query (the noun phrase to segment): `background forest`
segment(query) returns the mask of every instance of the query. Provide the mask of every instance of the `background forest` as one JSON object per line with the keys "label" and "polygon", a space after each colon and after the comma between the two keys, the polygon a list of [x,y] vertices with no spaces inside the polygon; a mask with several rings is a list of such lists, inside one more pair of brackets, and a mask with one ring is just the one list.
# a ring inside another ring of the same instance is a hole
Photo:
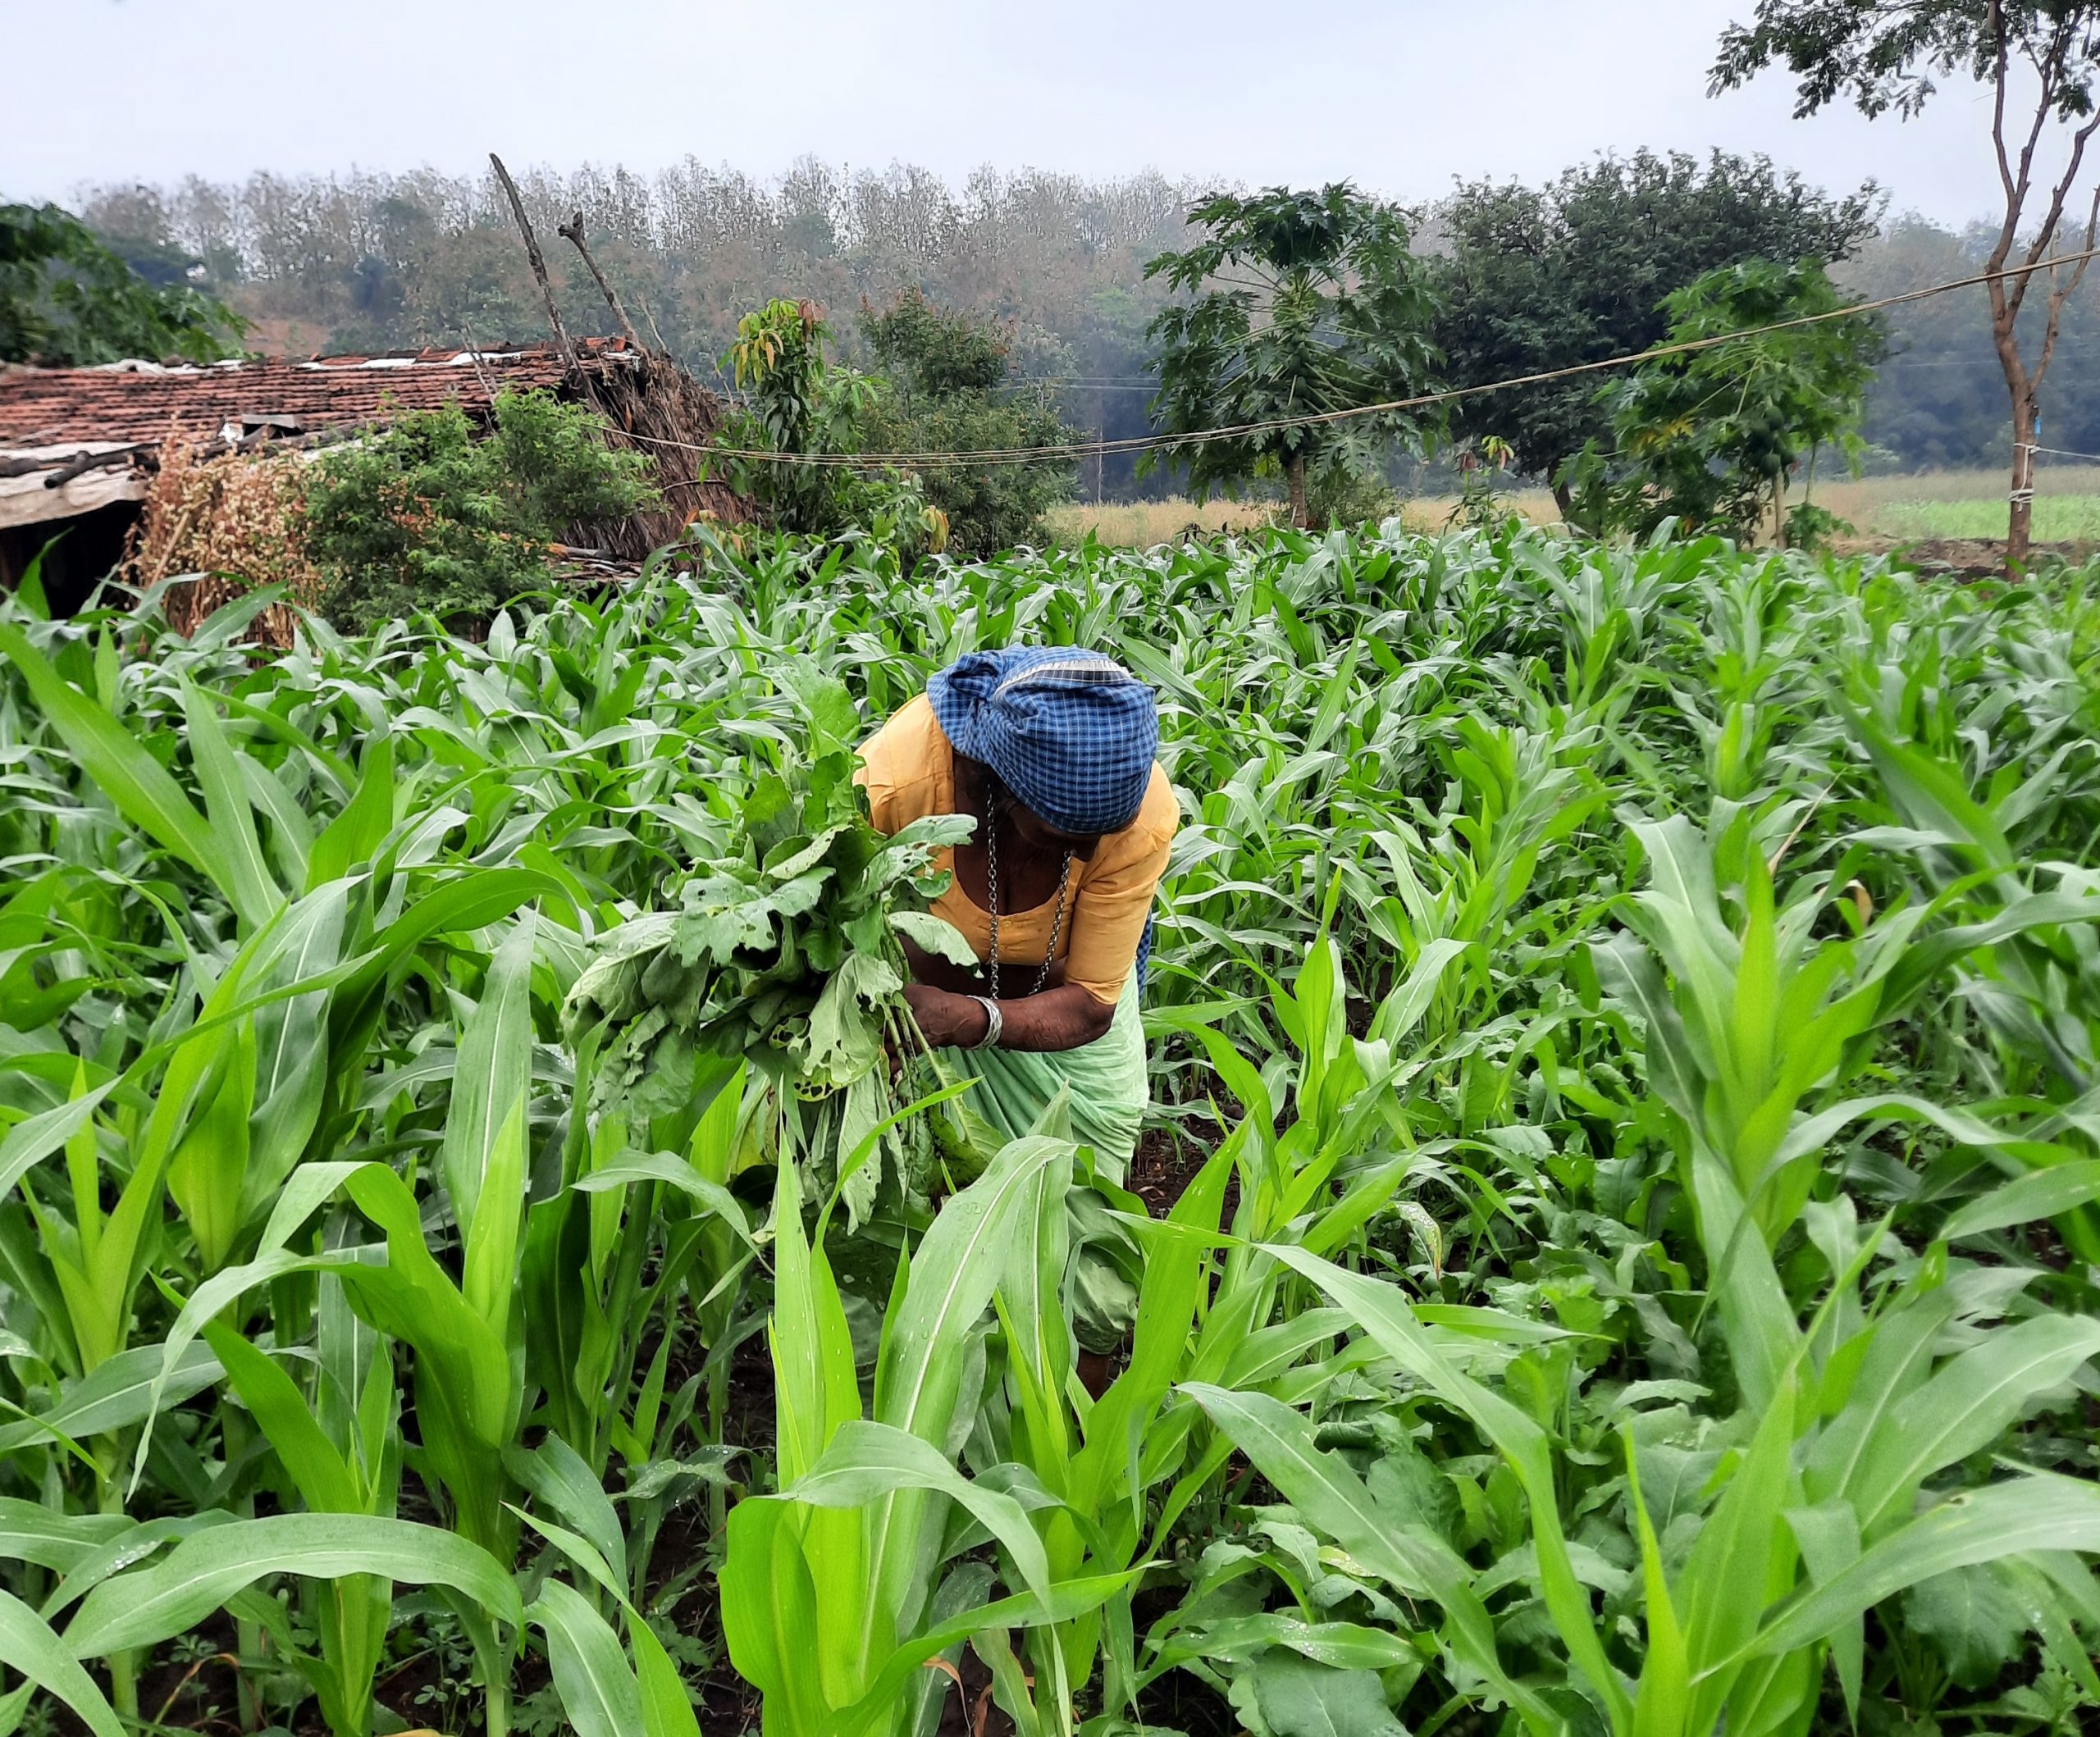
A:
{"label": "background forest", "polygon": [[[929,170],[899,163],[878,173],[805,159],[772,181],[691,160],[652,176],[598,166],[521,176],[523,198],[543,232],[579,213],[592,246],[644,325],[704,377],[713,377],[743,312],[778,294],[808,297],[826,307],[848,360],[874,361],[858,311],[890,307],[905,290],[1005,322],[1013,374],[1052,385],[1064,422],[1113,438],[1144,433],[1155,381],[1145,327],[1168,294],[1145,262],[1189,240],[1184,217],[1198,189],[1149,172],[1107,180],[982,168],[956,188]],[[87,189],[78,207],[93,226],[142,273],[211,290],[252,321],[247,347],[271,353],[340,352],[531,337],[545,322],[500,192],[491,177],[359,173]],[[1846,290],[1879,298],[1979,270],[1989,237],[1886,212],[1872,187],[1824,197],[1755,160],[1639,157],[1574,170],[1545,190],[1476,183],[1420,215],[1417,250],[1447,258],[1468,234],[1566,271],[1551,249],[1557,225],[1609,175],[1634,192],[1624,207],[1701,214],[1717,226],[1783,222],[1790,230],[1743,248],[1776,257],[1821,251]],[[2003,399],[1982,296],[1956,294],[1894,310],[1890,349],[1867,400],[1868,469],[1900,470],[2002,464],[2010,450]],[[2100,451],[2100,280],[2093,281],[2070,311],[2043,410],[2048,445]],[[1171,475],[1134,478],[1130,457],[1090,460],[1080,491],[1104,498],[1173,492]],[[604,325],[602,301],[573,257],[552,261],[567,319],[587,331]],[[1469,355],[1445,333],[1454,381],[1498,372],[1494,353]],[[1766,195],[1687,204],[1682,189],[1696,182]],[[1632,331],[1597,335],[1607,351],[1653,340]],[[1711,238],[1677,237],[1693,254]]]}

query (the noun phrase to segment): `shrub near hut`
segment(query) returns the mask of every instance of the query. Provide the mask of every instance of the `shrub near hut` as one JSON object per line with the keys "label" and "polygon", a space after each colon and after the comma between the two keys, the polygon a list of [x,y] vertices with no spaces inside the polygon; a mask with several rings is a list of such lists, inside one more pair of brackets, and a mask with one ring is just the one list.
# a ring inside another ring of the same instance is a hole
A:
{"label": "shrub near hut", "polygon": [[[167,437],[126,552],[123,577],[142,589],[176,580],[162,605],[171,625],[184,633],[232,598],[264,586],[282,586],[293,604],[321,609],[344,626],[363,630],[388,618],[427,614],[454,624],[483,618],[518,593],[544,585],[548,550],[574,527],[631,520],[636,511],[659,506],[653,459],[637,451],[609,449],[592,412],[536,390],[495,399],[493,431],[485,439],[458,407],[406,414],[386,430],[315,457],[277,450],[226,453],[176,428]],[[293,615],[276,604],[258,618],[257,636],[279,647],[290,645]]]}
{"label": "shrub near hut", "polygon": [[536,390],[495,399],[493,429],[485,439],[457,407],[409,414],[360,445],[330,451],[315,463],[306,487],[304,514],[307,552],[324,577],[323,608],[336,622],[361,630],[388,618],[427,613],[449,623],[485,618],[511,598],[543,582],[547,551],[571,527],[623,518],[655,499],[652,460],[640,452],[609,449],[592,413]]}
{"label": "shrub near hut", "polygon": [[[1011,367],[1011,328],[966,312],[938,308],[915,288],[879,312],[863,303],[860,326],[894,389],[878,397],[869,417],[868,441],[878,451],[934,453],[1066,447],[1083,439],[1083,431],[1066,425],[1050,401],[1048,385],[1023,381]],[[1046,538],[1043,513],[1072,495],[1076,481],[1073,461],[1068,456],[1039,463],[932,464],[916,478],[930,504],[947,517],[949,551],[973,559]]]}

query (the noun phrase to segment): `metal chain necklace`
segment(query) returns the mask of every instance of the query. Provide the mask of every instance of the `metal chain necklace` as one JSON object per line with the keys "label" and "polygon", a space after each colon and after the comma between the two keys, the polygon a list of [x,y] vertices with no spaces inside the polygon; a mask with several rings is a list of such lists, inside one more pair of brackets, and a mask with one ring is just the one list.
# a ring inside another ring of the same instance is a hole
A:
{"label": "metal chain necklace", "polygon": [[[1001,999],[1001,918],[998,876],[998,816],[995,811],[990,817],[987,834],[987,887],[989,911],[990,940],[988,969],[990,996],[994,1001]],[[1044,991],[1055,961],[1068,899],[1074,853],[1068,849],[1064,854],[1061,872],[1057,904],[1043,964],[1030,994],[1039,994]]]}

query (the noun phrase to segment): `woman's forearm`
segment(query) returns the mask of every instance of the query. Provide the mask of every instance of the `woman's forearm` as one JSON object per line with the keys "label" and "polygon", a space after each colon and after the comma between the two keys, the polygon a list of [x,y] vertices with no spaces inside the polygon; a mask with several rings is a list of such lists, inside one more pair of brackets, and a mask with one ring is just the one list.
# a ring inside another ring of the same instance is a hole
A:
{"label": "woman's forearm", "polygon": [[1026,1052],[1058,1052],[1078,1048],[1107,1034],[1116,1011],[1080,985],[1068,984],[1029,996],[1000,1001],[1003,1024],[1000,1047]]}
{"label": "woman's forearm", "polygon": [[[1053,1053],[1076,1049],[1107,1034],[1116,1010],[1079,985],[1062,985],[1033,996],[1002,999],[998,1003],[1002,1029],[998,1046],[1016,1051]],[[976,997],[915,982],[906,987],[906,993],[927,1041],[938,1046],[972,1047],[982,1042],[989,1018]]]}

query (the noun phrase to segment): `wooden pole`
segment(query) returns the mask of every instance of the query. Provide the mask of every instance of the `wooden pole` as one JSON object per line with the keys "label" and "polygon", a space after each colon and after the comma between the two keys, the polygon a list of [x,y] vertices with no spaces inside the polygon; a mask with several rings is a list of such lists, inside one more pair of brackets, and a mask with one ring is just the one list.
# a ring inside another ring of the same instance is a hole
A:
{"label": "wooden pole", "polygon": [[570,241],[578,251],[607,302],[628,344],[638,352],[645,349],[615,291],[609,285],[585,244],[582,212],[578,209],[568,224],[557,226],[557,234]]}
{"label": "wooden pole", "polygon": [[144,443],[103,452],[80,452],[43,477],[45,489],[57,489],[94,469],[128,463],[152,443]]}
{"label": "wooden pole", "polygon": [[566,372],[580,379],[582,372],[574,348],[561,320],[543,257],[515,185],[499,156],[491,151],[489,159],[503,187],[525,242],[529,265],[542,294],[545,307],[564,362]]}
{"label": "wooden pole", "polygon": [[462,330],[467,341],[468,356],[477,380],[487,395],[491,413],[499,390],[496,381],[483,367],[481,353],[470,323],[463,316]]}

